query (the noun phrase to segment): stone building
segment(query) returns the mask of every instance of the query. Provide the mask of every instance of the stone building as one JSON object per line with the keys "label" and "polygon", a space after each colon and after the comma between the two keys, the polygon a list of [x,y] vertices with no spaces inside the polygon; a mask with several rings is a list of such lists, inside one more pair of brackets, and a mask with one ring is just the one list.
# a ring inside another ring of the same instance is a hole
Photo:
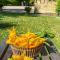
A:
{"label": "stone building", "polygon": [[56,13],[56,1],[54,0],[35,0],[35,4],[39,11],[39,13]]}

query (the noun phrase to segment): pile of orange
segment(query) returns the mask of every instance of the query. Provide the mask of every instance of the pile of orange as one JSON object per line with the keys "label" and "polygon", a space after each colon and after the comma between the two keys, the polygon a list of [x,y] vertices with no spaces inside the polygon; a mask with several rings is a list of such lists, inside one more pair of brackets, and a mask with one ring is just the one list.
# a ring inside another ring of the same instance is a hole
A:
{"label": "pile of orange", "polygon": [[16,55],[12,55],[12,59],[15,60],[33,60],[35,59],[27,56],[20,55],[22,56]]}
{"label": "pile of orange", "polygon": [[29,32],[25,34],[20,34],[18,37],[16,34],[16,29],[13,28],[13,29],[9,31],[9,35],[7,40],[6,43],[9,44],[10,44],[19,48],[20,47],[30,48],[34,48],[42,44],[47,40],[44,38],[39,37],[33,33]]}
{"label": "pile of orange", "polygon": [[10,60],[34,60],[34,58],[26,56],[20,55],[22,56],[18,55],[12,55],[12,57],[7,59]]}

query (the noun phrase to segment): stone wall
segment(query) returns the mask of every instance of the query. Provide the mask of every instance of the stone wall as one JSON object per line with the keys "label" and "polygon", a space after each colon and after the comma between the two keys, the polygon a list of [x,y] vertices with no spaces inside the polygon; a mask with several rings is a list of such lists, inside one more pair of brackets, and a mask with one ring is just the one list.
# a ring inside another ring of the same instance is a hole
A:
{"label": "stone wall", "polygon": [[36,5],[39,10],[39,13],[56,13],[55,9],[56,11],[56,2],[52,0],[51,1],[47,0],[37,0]]}

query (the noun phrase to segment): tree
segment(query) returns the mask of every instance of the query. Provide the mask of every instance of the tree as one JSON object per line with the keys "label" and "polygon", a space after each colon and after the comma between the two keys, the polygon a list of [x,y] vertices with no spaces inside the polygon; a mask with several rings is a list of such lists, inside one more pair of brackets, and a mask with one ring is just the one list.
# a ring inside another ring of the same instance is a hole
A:
{"label": "tree", "polygon": [[18,5],[19,1],[18,3],[18,0],[8,0],[9,4],[14,5]]}
{"label": "tree", "polygon": [[8,1],[9,0],[0,0],[0,4],[3,5],[7,5]]}
{"label": "tree", "polygon": [[56,10],[59,16],[60,12],[60,0],[57,0],[57,6]]}
{"label": "tree", "polygon": [[28,5],[34,1],[35,0],[0,0],[0,5],[20,5],[21,3],[21,2],[25,1],[27,5]]}

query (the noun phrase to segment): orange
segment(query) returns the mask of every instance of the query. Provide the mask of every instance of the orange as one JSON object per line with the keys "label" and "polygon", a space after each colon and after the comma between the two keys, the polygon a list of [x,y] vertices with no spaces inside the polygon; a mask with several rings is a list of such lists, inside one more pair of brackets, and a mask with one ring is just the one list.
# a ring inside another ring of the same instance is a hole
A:
{"label": "orange", "polygon": [[15,60],[24,60],[24,57],[19,55],[12,55],[12,59]]}

